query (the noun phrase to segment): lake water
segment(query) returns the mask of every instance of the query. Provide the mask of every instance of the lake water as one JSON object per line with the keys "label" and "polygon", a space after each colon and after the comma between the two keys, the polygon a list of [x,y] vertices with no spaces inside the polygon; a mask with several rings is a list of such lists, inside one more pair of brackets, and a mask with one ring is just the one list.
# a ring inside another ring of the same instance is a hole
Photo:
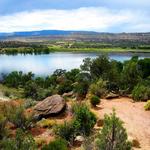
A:
{"label": "lake water", "polygon": [[[3,73],[8,73],[14,71],[20,71],[27,72],[31,71],[37,75],[46,75],[51,74],[57,69],[63,69],[70,70],[74,68],[79,68],[79,67],[82,63],[83,59],[88,57],[93,58],[95,58],[101,54],[99,53],[75,53],[61,52],[58,52],[54,53],[38,55],[28,55],[30,54],[24,55],[19,54],[17,55],[0,55],[0,74]],[[150,59],[150,53],[126,53],[110,53],[108,54],[110,58],[111,59],[112,59],[120,61],[124,61],[130,59],[132,56],[137,55],[141,58],[149,57]]]}

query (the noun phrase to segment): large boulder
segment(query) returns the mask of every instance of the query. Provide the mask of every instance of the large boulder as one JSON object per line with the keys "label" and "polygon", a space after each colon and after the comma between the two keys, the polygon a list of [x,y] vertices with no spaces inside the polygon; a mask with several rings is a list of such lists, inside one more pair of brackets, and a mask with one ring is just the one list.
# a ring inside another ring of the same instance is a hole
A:
{"label": "large boulder", "polygon": [[64,111],[66,107],[66,103],[64,99],[59,95],[54,95],[49,97],[48,97],[42,101],[37,104],[34,108],[36,115],[37,116],[41,117],[45,117],[57,115]]}

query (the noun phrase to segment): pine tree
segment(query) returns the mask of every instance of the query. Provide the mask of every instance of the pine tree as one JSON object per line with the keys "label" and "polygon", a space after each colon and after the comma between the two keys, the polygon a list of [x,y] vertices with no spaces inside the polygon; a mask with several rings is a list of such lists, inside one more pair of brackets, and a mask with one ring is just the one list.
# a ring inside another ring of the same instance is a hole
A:
{"label": "pine tree", "polygon": [[104,125],[101,131],[98,136],[96,144],[98,150],[131,150],[131,144],[127,139],[127,135],[126,130],[123,126],[123,122],[117,117],[115,111],[113,111],[113,112],[110,116],[106,115],[105,116],[104,121]]}

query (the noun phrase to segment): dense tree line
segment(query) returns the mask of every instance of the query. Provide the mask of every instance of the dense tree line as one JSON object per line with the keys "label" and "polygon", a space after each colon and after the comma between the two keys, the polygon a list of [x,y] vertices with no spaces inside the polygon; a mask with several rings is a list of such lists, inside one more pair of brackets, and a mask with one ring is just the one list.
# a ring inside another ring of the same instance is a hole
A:
{"label": "dense tree line", "polygon": [[[71,46],[71,48],[117,48],[130,49],[128,48],[133,49],[150,49],[150,45],[149,45],[146,43],[142,43],[138,41],[122,40],[117,41],[117,40],[115,41],[109,41],[105,43],[106,42],[74,42]],[[67,48],[67,45],[66,46]]]}
{"label": "dense tree line", "polygon": [[16,54],[20,53],[25,54],[42,54],[42,53],[46,54],[50,52],[50,49],[45,45],[31,43],[14,41],[7,41],[5,42],[0,42],[0,53],[3,54]]}
{"label": "dense tree line", "polygon": [[56,93],[61,94],[73,91],[80,97],[84,98],[89,91],[100,97],[104,96],[110,92],[116,93],[122,95],[128,94],[132,94],[133,98],[136,100],[147,100],[150,96],[150,59],[148,58],[142,59],[138,59],[138,57],[134,57],[130,60],[123,62],[116,61],[114,60],[110,60],[108,56],[102,55],[95,59],[86,58],[80,68],[81,69],[73,69],[69,71],[58,69],[51,75],[46,77],[37,77],[32,73],[30,72],[26,74],[22,72],[16,72],[16,71],[6,75],[3,75],[3,79],[1,82],[7,86],[17,88],[24,88],[24,97],[29,97],[40,100],[46,96],[51,95]]}
{"label": "dense tree line", "polygon": [[115,40],[112,42],[111,40],[106,42],[101,41],[99,42],[95,41],[85,42],[54,42],[56,41],[41,43],[31,43],[27,42],[11,41],[0,41],[0,54],[19,54],[17,53],[26,54],[47,54],[54,51],[67,51],[67,50],[71,51],[77,50],[81,51],[83,50],[87,50],[91,49],[92,51],[100,49],[112,49],[116,48],[116,52],[117,50],[117,48],[132,50],[132,49],[141,50],[148,50],[150,49],[150,45],[148,43],[136,41],[126,40]]}

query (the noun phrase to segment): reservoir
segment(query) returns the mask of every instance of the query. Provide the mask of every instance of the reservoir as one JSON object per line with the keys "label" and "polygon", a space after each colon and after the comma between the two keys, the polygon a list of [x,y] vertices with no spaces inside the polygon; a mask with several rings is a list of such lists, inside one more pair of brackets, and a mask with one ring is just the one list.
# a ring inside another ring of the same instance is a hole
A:
{"label": "reservoir", "polygon": [[[79,68],[82,63],[83,59],[88,58],[86,57],[95,58],[102,54],[100,53],[83,53],[65,52],[57,52],[48,54],[33,55],[29,54],[23,55],[24,54],[10,55],[6,55],[4,54],[0,55],[0,74],[5,73],[9,73],[13,71],[17,71],[30,72],[30,71],[36,74],[36,75],[40,75],[45,76],[51,74],[57,69],[61,69],[70,70],[74,68]],[[123,62],[123,61],[128,60],[133,56],[139,56],[139,58],[150,58],[150,53],[108,53],[109,58],[112,59]]]}

